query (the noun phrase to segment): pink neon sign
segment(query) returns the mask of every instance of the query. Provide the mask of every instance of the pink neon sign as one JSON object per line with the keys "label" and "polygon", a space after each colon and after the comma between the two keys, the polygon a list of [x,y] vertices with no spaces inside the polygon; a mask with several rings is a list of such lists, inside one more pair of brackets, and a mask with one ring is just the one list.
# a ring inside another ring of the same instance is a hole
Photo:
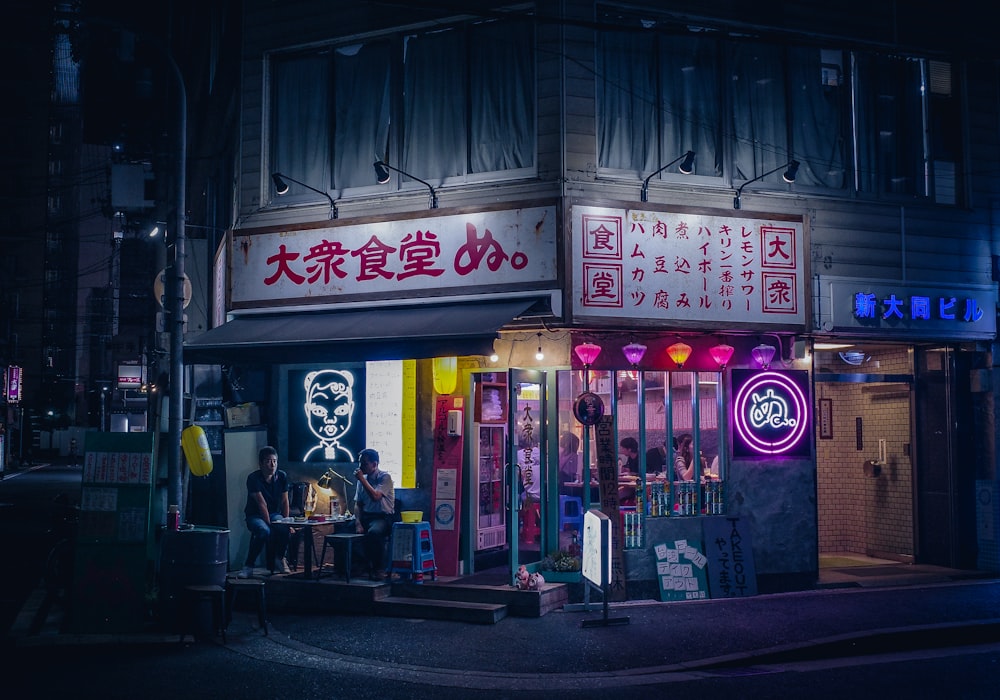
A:
{"label": "pink neon sign", "polygon": [[810,456],[810,443],[807,438],[811,421],[807,388],[808,377],[806,372],[783,372],[773,371],[755,372],[743,370],[734,372],[734,394],[733,409],[734,431],[734,456],[782,455],[787,456]]}
{"label": "pink neon sign", "polygon": [[22,389],[22,368],[18,366],[8,366],[6,380],[6,396],[8,403],[15,404],[19,403],[21,399]]}

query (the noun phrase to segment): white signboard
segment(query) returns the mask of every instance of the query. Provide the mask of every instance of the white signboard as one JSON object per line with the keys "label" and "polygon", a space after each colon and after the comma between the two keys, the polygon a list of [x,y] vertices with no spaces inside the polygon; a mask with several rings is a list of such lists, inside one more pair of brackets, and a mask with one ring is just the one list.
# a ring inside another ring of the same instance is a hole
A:
{"label": "white signboard", "polygon": [[611,580],[612,544],[610,520],[606,514],[596,509],[590,509],[584,516],[582,555],[582,576],[597,586],[603,587]]}
{"label": "white signboard", "polygon": [[366,446],[376,449],[379,453],[379,468],[391,474],[394,485],[401,486],[403,482],[402,470],[404,458],[403,450],[402,409],[404,361],[400,360],[366,362]]}
{"label": "white signboard", "polygon": [[804,324],[806,285],[802,221],[780,221],[626,209],[573,206],[573,312],[575,316],[640,319],[653,321],[700,322],[731,325]]}
{"label": "white signboard", "polygon": [[299,230],[234,232],[231,260],[231,304],[233,309],[300,303],[317,304],[402,295],[413,297],[429,291],[439,296],[442,290],[454,289],[467,293],[476,288],[516,285],[528,289],[557,280],[556,207],[552,205],[509,210],[491,211]]}

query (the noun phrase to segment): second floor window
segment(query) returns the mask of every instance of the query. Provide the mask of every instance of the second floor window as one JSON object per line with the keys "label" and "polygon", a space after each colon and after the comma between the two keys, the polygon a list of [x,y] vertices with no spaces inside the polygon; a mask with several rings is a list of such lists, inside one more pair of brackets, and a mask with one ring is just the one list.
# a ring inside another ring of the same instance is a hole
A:
{"label": "second floor window", "polygon": [[[434,185],[510,177],[533,172],[535,165],[535,76],[532,24],[523,21],[478,23],[327,48],[314,52],[274,56],[271,61],[270,169],[339,195],[356,188],[372,188],[375,184],[373,162],[380,159]],[[307,202],[320,196],[291,183],[292,194]],[[406,178],[398,175],[387,188],[408,186]]]}
{"label": "second floor window", "polygon": [[[785,186],[780,180],[784,165],[793,158],[801,163],[795,185],[822,193],[932,198],[938,203],[955,203],[960,189],[961,113],[953,89],[950,63],[867,52],[853,52],[834,47],[802,46],[728,36],[716,30],[649,32],[633,27],[619,31],[603,31],[596,35],[597,154],[599,167],[609,174],[645,176],[691,149],[696,152],[695,175],[724,178],[734,187],[775,169],[759,186]],[[679,177],[670,170],[657,179]]]}

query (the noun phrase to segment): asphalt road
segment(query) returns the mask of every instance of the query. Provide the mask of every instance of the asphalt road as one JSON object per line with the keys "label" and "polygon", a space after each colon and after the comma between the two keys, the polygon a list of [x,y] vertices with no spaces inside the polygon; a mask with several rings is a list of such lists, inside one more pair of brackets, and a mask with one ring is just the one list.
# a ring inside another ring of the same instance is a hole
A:
{"label": "asphalt road", "polygon": [[[1000,681],[1000,580],[990,579],[893,588],[816,590],[743,599],[631,604],[613,608],[613,616],[628,616],[628,625],[583,627],[582,620],[600,618],[602,613],[557,611],[538,619],[507,618],[494,625],[342,615],[272,615],[268,635],[262,635],[252,611],[238,610],[224,645],[217,637],[183,643],[162,635],[78,638],[47,629],[27,638],[4,637],[0,686],[6,691],[41,693],[46,697],[167,698],[436,698],[644,698],[686,694],[703,698],[997,698]],[[0,534],[5,562],[2,589],[6,619],[23,596],[38,600],[41,562],[59,534],[52,526],[65,498],[80,478],[71,467],[52,467],[0,482],[0,509]]]}

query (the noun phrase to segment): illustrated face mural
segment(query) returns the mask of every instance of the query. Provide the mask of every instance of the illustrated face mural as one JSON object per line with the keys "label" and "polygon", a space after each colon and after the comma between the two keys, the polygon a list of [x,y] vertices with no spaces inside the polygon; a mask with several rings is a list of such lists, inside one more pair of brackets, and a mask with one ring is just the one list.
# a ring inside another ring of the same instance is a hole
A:
{"label": "illustrated face mural", "polygon": [[350,449],[340,444],[340,439],[350,430],[355,410],[353,391],[354,378],[351,373],[337,370],[326,369],[308,373],[304,380],[305,396],[304,408],[310,430],[319,441],[306,452],[303,461],[317,460],[328,461],[354,461],[354,457]]}

